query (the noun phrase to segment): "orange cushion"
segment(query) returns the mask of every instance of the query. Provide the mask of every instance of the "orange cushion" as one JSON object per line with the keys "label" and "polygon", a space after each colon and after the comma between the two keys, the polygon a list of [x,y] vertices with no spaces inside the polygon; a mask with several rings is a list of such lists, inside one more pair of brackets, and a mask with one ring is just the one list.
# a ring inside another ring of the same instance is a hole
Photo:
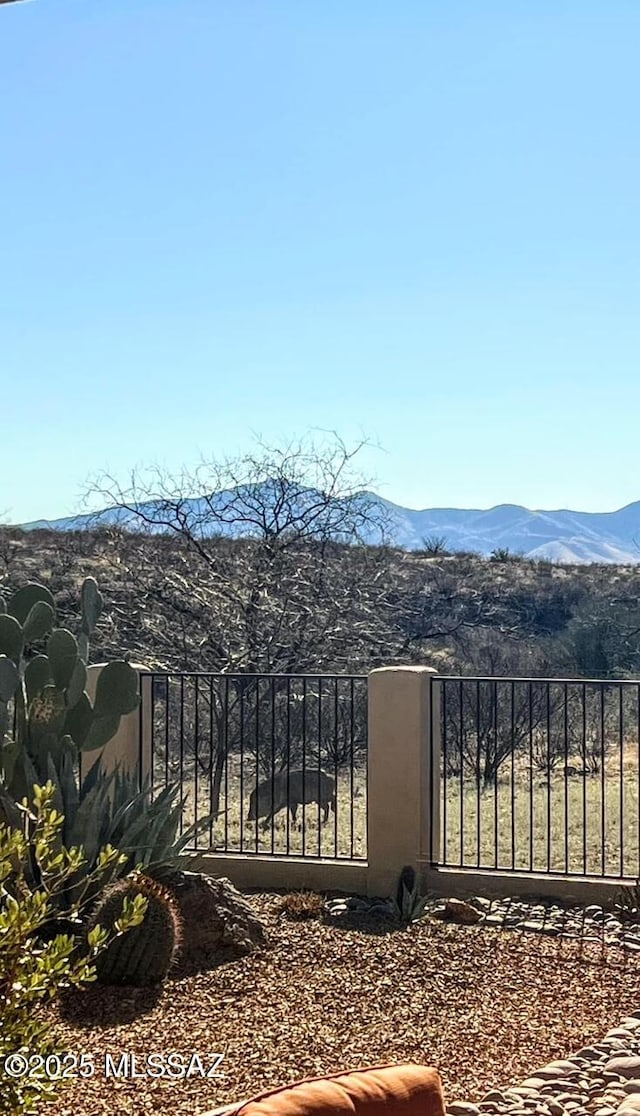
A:
{"label": "orange cushion", "polygon": [[425,1116],[445,1116],[444,1100],[439,1075],[434,1069],[414,1064],[403,1064],[368,1068],[302,1081],[291,1086],[270,1091],[247,1101],[232,1110],[238,1116],[338,1116]]}

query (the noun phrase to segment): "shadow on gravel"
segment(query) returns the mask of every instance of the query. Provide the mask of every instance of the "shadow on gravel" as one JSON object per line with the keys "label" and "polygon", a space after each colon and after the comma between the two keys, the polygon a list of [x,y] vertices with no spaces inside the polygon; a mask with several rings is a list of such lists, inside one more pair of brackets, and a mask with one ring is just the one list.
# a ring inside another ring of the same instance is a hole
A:
{"label": "shadow on gravel", "polygon": [[63,990],[58,999],[58,1006],[61,1019],[66,1023],[79,1028],[109,1027],[113,1025],[130,1023],[151,1012],[157,1006],[163,991],[162,986],[153,988],[107,987],[93,985],[81,990],[73,989]]}
{"label": "shadow on gravel", "polygon": [[348,911],[337,914],[325,913],[322,918],[323,924],[343,931],[354,931],[368,935],[381,937],[404,931],[405,927],[394,919],[355,911]]}
{"label": "shadow on gravel", "polygon": [[[231,948],[223,950],[219,950],[213,955],[198,951],[191,951],[184,959],[179,959],[172,968],[168,976],[169,981],[182,979],[213,971],[225,965],[242,960],[247,957],[247,953],[242,953],[235,949]],[[266,952],[266,947],[256,952]]]}

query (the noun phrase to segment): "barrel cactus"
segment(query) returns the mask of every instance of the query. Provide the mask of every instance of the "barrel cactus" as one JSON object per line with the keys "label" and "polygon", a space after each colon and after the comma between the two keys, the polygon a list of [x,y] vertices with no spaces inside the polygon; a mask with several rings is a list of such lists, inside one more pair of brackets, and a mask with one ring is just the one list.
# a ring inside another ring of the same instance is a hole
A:
{"label": "barrel cactus", "polygon": [[138,873],[134,873],[125,879],[119,880],[106,889],[95,906],[88,923],[88,932],[98,925],[109,931],[118,924],[125,899],[134,902],[138,896],[147,901],[146,913],[143,921],[125,935],[115,938],[98,958],[96,962],[97,980],[105,985],[153,986],[161,983],[165,978],[177,956],[182,938],[182,922],[177,901],[171,891],[151,878]]}

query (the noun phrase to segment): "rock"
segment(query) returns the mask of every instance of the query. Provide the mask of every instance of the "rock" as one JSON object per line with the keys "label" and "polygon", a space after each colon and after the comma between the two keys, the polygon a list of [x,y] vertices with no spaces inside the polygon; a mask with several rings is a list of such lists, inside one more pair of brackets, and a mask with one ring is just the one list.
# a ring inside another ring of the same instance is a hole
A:
{"label": "rock", "polygon": [[551,1116],[563,1116],[564,1110],[563,1105],[552,1098],[548,1098],[550,1099],[545,1099],[545,1103],[551,1114]]}
{"label": "rock", "polygon": [[533,1076],[524,1080],[522,1084],[522,1088],[530,1088],[538,1092],[547,1082],[544,1079],[537,1076]]}
{"label": "rock", "polygon": [[533,1098],[538,1098],[539,1094],[539,1088],[525,1085],[511,1088],[507,1091],[509,1096],[514,1095],[514,1096],[522,1099]]}
{"label": "rock", "polygon": [[625,1097],[623,1090],[613,1092],[611,1089],[608,1089],[602,1099],[602,1103],[612,1105],[616,1108],[621,1104]]}
{"label": "rock", "polygon": [[445,902],[445,907],[448,917],[462,924],[473,924],[479,922],[482,917],[482,913],[466,901],[456,898],[448,898]]}
{"label": "rock", "polygon": [[616,1116],[637,1116],[640,1111],[640,1095],[632,1095],[625,1098],[618,1107],[616,1111]]}
{"label": "rock", "polygon": [[503,913],[491,913],[484,916],[483,923],[489,925],[504,926],[504,917],[505,917]]}
{"label": "rock", "polygon": [[568,1059],[563,1059],[550,1062],[540,1070],[536,1070],[532,1076],[543,1078],[547,1081],[566,1077],[567,1075],[579,1073],[579,1068],[576,1063]]}
{"label": "rock", "polygon": [[161,880],[176,896],[184,922],[183,943],[176,971],[191,972],[209,968],[223,960],[252,952],[268,945],[266,927],[247,899],[238,891],[228,879],[210,877],[204,874],[177,870],[162,872]]}
{"label": "rock", "polygon": [[640,1056],[617,1056],[612,1058],[604,1065],[604,1073],[614,1074],[625,1079],[635,1079],[640,1077]]}
{"label": "rock", "polygon": [[540,1095],[549,1098],[557,1099],[561,1095],[570,1091],[576,1083],[565,1078],[561,1078],[556,1080],[546,1082],[540,1089]]}
{"label": "rock", "polygon": [[487,911],[491,909],[492,903],[490,899],[483,897],[473,897],[470,902],[473,906],[479,910],[483,911]]}
{"label": "rock", "polygon": [[446,1112],[451,1116],[480,1116],[480,1108],[475,1104],[468,1102],[457,1101],[446,1105]]}
{"label": "rock", "polygon": [[435,907],[428,912],[430,917],[442,920],[448,918],[448,913],[446,905],[442,904]]}
{"label": "rock", "polygon": [[445,900],[445,908],[448,917],[458,922],[468,924],[479,922],[482,916],[480,911],[476,911],[476,907],[472,906],[463,899],[450,898]]}

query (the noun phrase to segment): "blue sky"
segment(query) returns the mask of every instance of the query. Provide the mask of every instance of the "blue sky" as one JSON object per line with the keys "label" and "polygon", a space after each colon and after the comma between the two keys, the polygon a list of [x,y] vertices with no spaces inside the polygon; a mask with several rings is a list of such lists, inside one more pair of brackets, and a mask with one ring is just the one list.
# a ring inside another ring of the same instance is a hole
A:
{"label": "blue sky", "polygon": [[252,431],[276,441],[320,426],[353,441],[363,433],[383,446],[361,458],[383,496],[409,506],[487,507],[509,501],[534,507],[609,510],[640,498],[640,135],[639,4],[634,0],[95,0],[36,0],[0,6],[0,378],[2,418],[0,516],[10,522],[74,512],[88,477],[104,468],[122,475],[150,461],[176,469],[206,454],[241,454],[252,445]]}

